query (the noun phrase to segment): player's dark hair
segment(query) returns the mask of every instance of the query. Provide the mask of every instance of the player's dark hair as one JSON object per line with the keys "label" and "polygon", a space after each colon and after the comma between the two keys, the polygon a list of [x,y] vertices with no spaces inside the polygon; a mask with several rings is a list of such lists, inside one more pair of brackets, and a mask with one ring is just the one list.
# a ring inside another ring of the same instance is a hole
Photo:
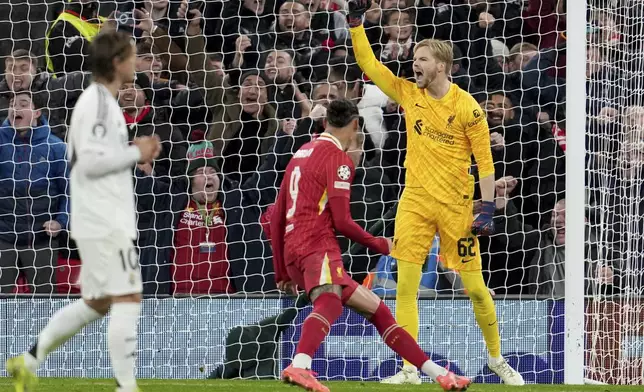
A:
{"label": "player's dark hair", "polygon": [[114,78],[114,68],[113,61],[115,58],[122,61],[132,54],[133,49],[132,42],[132,38],[130,34],[124,32],[114,31],[105,31],[98,34],[93,40],[90,45],[89,54],[89,61],[91,70],[94,78],[101,78],[111,82]]}
{"label": "player's dark hair", "polygon": [[357,118],[359,118],[359,114],[357,106],[352,101],[345,99],[339,99],[331,102],[327,110],[326,120],[329,125],[336,128],[342,128],[348,125],[352,121]]}

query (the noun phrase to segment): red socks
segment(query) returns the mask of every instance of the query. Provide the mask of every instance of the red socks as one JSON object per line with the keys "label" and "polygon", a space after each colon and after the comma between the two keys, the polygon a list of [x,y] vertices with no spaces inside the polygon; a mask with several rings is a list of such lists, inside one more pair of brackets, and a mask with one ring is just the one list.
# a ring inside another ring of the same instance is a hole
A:
{"label": "red socks", "polygon": [[370,321],[376,328],[386,344],[395,352],[403,358],[419,369],[429,358],[409,334],[401,327],[397,324],[388,307],[381,301],[379,307],[373,315]]}
{"label": "red socks", "polygon": [[342,315],[343,306],[340,298],[335,294],[326,292],[319,295],[314,302],[313,311],[305,320],[302,326],[302,333],[296,350],[296,354],[305,354],[312,357],[330,331],[331,325]]}

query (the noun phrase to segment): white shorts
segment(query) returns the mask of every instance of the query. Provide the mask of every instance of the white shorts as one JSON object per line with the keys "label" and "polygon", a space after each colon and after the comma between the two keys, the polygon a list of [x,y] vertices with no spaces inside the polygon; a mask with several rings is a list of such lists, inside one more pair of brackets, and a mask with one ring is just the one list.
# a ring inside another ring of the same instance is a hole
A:
{"label": "white shorts", "polygon": [[80,281],[82,297],[86,299],[97,299],[110,296],[118,296],[142,293],[142,282],[137,249],[133,240],[123,232],[113,232],[109,237],[97,239],[76,239],[81,261]]}

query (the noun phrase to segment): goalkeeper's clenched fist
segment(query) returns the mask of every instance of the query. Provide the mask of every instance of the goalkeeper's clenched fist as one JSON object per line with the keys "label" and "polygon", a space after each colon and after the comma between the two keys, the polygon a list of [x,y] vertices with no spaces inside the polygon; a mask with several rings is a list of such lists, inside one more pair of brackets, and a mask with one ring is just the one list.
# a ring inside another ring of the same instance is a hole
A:
{"label": "goalkeeper's clenched fist", "polygon": [[364,15],[371,6],[371,0],[350,0],[348,4],[347,22],[350,27],[357,27],[363,23]]}

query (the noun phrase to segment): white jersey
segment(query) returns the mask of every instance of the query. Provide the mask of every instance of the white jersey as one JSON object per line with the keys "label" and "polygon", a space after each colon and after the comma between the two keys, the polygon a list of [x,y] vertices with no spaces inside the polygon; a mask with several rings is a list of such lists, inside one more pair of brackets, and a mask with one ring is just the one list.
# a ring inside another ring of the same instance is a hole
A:
{"label": "white jersey", "polygon": [[114,97],[104,85],[93,82],[81,95],[73,111],[68,137],[68,156],[71,162],[70,182],[71,186],[71,201],[70,228],[72,239],[106,238],[116,231],[120,231],[131,239],[136,239],[136,217],[133,175],[133,167],[140,158],[138,147],[128,145],[128,131],[122,111]]}

